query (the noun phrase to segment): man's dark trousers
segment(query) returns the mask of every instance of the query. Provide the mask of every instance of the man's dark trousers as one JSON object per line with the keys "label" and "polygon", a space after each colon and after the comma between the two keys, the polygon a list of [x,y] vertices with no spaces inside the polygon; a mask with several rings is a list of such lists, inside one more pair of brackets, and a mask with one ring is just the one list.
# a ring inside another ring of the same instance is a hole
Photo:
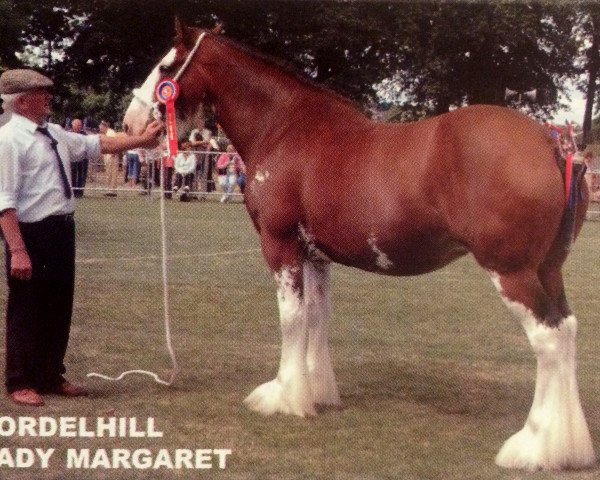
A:
{"label": "man's dark trousers", "polygon": [[39,392],[50,391],[62,383],[65,371],[64,362],[69,336],[73,304],[75,265],[75,230],[73,214],[51,216],[41,221],[32,223],[20,223],[20,230],[32,263],[32,278],[27,282],[10,277],[10,256],[7,251],[7,274],[9,290],[7,305],[6,350],[6,388],[8,393],[25,388],[33,388]]}

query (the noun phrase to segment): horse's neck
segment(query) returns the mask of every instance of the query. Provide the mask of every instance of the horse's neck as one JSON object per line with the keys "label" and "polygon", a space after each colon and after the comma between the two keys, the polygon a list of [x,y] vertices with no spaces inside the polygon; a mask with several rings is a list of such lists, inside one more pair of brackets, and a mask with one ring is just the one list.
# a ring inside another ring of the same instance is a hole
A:
{"label": "horse's neck", "polygon": [[251,58],[245,53],[237,51],[230,46],[221,46],[232,51],[219,52],[210,70],[211,84],[209,94],[215,107],[218,120],[244,159],[250,160],[254,153],[271,151],[284,134],[292,129],[304,129],[309,136],[310,127],[323,120],[319,114],[319,107],[325,99],[334,104],[339,101],[305,84],[291,75],[263,62],[259,59]]}

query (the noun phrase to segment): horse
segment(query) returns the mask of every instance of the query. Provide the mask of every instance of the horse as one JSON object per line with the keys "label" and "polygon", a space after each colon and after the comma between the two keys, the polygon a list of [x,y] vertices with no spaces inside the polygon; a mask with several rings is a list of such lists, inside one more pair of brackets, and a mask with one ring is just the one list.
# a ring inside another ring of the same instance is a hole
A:
{"label": "horse", "polygon": [[499,466],[531,470],[581,469],[595,464],[593,445],[578,394],[575,357],[577,320],[567,303],[561,268],[585,218],[588,200],[585,184],[570,211],[566,206],[564,179],[557,161],[556,149],[544,126],[516,111],[499,106],[475,105],[412,123],[390,124],[373,121],[345,99],[284,67],[278,62],[214,32],[190,27],[177,21],[174,45],[136,91],[123,119],[126,132],[138,134],[150,120],[157,103],[153,92],[158,81],[169,77],[178,79],[180,92],[175,104],[180,129],[189,131],[202,116],[204,105],[212,105],[216,118],[246,163],[248,183],[245,195],[246,208],[260,239],[262,254],[275,280],[281,331],[281,357],[276,378],[256,388],[244,401],[250,409],[266,415],[280,413],[312,417],[322,405],[339,409],[341,402],[328,347],[328,323],[331,310],[330,268],[333,262],[384,275],[409,276],[432,272],[469,253],[488,274],[509,310],[520,320],[538,361],[534,400],[524,427],[505,442],[495,459]]}

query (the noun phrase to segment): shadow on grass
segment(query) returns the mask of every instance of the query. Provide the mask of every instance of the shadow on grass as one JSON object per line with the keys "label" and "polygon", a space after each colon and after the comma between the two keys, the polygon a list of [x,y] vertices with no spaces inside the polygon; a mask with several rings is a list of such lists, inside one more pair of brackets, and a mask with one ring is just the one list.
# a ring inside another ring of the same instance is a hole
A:
{"label": "shadow on grass", "polygon": [[343,382],[340,388],[344,405],[348,408],[373,408],[379,402],[394,401],[417,404],[444,414],[468,415],[478,417],[487,417],[504,416],[519,411],[526,415],[533,397],[533,378],[535,373],[532,368],[532,384],[517,382],[510,384],[482,377],[474,371],[460,370],[457,366],[437,365],[428,365],[424,367],[406,362],[369,362],[360,365],[360,374],[354,369],[347,367],[339,371],[338,376]]}

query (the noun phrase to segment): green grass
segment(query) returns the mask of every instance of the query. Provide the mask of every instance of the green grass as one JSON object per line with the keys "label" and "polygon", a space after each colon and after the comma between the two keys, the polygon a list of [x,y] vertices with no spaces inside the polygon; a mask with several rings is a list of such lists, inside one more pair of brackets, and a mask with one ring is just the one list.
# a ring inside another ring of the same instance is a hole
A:
{"label": "green grass", "polygon": [[[334,314],[331,324],[331,346],[344,408],[306,420],[280,415],[266,418],[247,410],[241,402],[256,386],[274,377],[278,368],[280,339],[274,285],[258,250],[258,241],[243,206],[201,202],[186,204],[171,202],[168,206],[170,292],[173,340],[181,370],[173,387],[158,386],[149,377],[131,376],[118,383],[84,378],[90,370],[115,375],[125,370],[143,367],[167,376],[170,365],[164,337],[160,256],[159,202],[140,198],[85,198],[77,204],[78,260],[74,322],[67,362],[69,379],[87,382],[93,396],[78,401],[48,396],[44,409],[22,409],[2,400],[2,416],[77,416],[92,419],[98,416],[154,417],[163,439],[0,438],[0,447],[33,447],[56,448],[50,470],[32,469],[20,471],[0,467],[0,479],[170,479],[180,478],[267,479],[591,479],[600,476],[598,470],[557,474],[506,471],[495,466],[493,459],[505,439],[522,427],[533,397],[535,362],[523,330],[502,304],[487,275],[467,257],[434,274],[413,278],[388,278],[337,266],[333,272]],[[581,396],[596,448],[600,452],[600,393],[597,358],[600,302],[598,261],[600,222],[588,222],[564,270],[570,301],[579,319],[578,355]],[[67,448],[191,448],[232,448],[227,470],[119,470],[67,471],[62,460]]]}

